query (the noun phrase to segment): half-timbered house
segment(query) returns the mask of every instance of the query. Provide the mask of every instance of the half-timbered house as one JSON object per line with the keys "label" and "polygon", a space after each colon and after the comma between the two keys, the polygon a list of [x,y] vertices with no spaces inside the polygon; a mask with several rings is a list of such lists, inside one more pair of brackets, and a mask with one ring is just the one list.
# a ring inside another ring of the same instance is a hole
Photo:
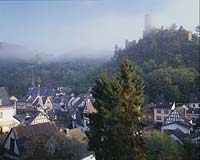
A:
{"label": "half-timbered house", "polygon": [[163,130],[174,130],[178,128],[184,133],[186,134],[190,134],[190,132],[192,129],[192,120],[186,113],[186,112],[185,108],[181,107],[179,107],[177,108],[171,112],[171,113],[167,118],[165,124],[160,128]]}

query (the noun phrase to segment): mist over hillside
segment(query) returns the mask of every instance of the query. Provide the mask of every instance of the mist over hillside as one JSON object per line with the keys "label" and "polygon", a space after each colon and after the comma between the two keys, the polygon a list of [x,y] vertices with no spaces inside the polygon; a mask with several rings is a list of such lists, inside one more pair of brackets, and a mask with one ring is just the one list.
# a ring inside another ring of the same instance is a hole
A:
{"label": "mist over hillside", "polygon": [[2,42],[0,42],[0,59],[3,60],[11,60],[9,61],[18,60],[26,60],[30,61],[31,60],[35,57],[37,53],[25,47],[19,45],[13,44]]}
{"label": "mist over hillside", "polygon": [[78,60],[85,61],[89,60],[104,61],[108,61],[113,55],[113,51],[105,50],[82,49],[78,49],[69,51],[64,53],[52,53],[54,54],[48,53],[44,53],[37,51],[35,51],[20,45],[7,43],[4,42],[0,42],[0,60],[13,61],[35,61],[36,57],[36,55],[39,55],[41,58],[43,62],[62,62]]}
{"label": "mist over hillside", "polygon": [[110,60],[113,55],[114,55],[113,51],[109,50],[98,50],[82,48],[82,49],[71,50],[71,51],[66,52],[63,54],[55,56],[55,59],[53,60],[60,61],[83,60],[91,60],[106,61]]}

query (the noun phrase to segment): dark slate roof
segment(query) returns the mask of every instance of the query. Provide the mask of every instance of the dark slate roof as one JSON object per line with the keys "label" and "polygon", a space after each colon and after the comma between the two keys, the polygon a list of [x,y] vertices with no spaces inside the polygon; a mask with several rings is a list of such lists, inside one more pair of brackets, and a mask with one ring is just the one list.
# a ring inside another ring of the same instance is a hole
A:
{"label": "dark slate roof", "polygon": [[32,112],[34,113],[24,114],[17,114],[14,116],[13,117],[17,119],[17,120],[26,124],[31,124],[31,123],[40,113],[43,114],[42,112]]}
{"label": "dark slate roof", "polygon": [[164,103],[159,103],[154,105],[154,108],[169,109],[171,109],[171,108],[173,104],[172,102],[162,102]]}
{"label": "dark slate roof", "polygon": [[40,124],[24,126],[21,126],[15,127],[11,129],[10,134],[13,130],[16,140],[20,153],[24,151],[24,143],[27,141],[25,140],[32,138],[30,137],[41,136],[47,136],[49,137],[54,134],[57,130],[56,126],[54,124],[46,123],[42,123]]}
{"label": "dark slate roof", "polygon": [[6,98],[10,97],[8,93],[4,87],[0,87],[0,98]]}
{"label": "dark slate roof", "polygon": [[31,96],[32,97],[34,97],[32,99],[38,95],[39,92],[41,96],[54,96],[55,94],[54,89],[53,88],[41,87],[40,87],[38,91],[38,87],[32,87],[31,89],[30,87],[27,93],[20,101],[24,101],[28,99],[27,98]]}
{"label": "dark slate roof", "polygon": [[173,124],[177,124],[186,128],[190,129],[192,126],[192,124],[188,123],[187,125],[179,121],[177,121],[163,125],[164,126],[172,125]]}
{"label": "dark slate roof", "polygon": [[200,92],[195,92],[197,93],[191,93],[190,96],[189,102],[192,103],[200,103]]}
{"label": "dark slate roof", "polygon": [[196,132],[188,136],[187,138],[192,139],[197,137],[200,136],[200,131]]}
{"label": "dark slate roof", "polygon": [[142,109],[147,110],[153,110],[153,108],[157,105],[155,104],[146,104],[142,106]]}
{"label": "dark slate roof", "polygon": [[172,130],[167,130],[171,133],[169,134],[174,134],[177,138],[183,142],[184,142],[185,137],[189,136],[188,135],[188,134],[183,133],[181,130],[177,128],[178,129]]}

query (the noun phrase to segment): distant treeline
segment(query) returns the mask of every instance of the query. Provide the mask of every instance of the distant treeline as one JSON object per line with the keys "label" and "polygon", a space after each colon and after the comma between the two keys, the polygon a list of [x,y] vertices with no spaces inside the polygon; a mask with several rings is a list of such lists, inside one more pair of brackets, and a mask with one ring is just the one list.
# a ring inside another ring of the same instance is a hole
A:
{"label": "distant treeline", "polygon": [[[103,63],[102,61],[78,60],[79,61],[74,61],[58,63],[53,63],[38,65],[31,63],[27,63],[20,61],[0,61],[0,86],[5,86],[7,89],[10,95],[14,95],[18,98],[22,97],[27,92],[28,88],[32,86],[32,78],[33,76],[37,87],[37,80],[40,76],[41,82],[42,80],[41,86],[53,87],[57,87],[62,86],[67,87],[76,94],[84,93],[88,88],[92,86],[95,80],[100,73],[102,69]],[[33,75],[34,72],[34,76]]]}

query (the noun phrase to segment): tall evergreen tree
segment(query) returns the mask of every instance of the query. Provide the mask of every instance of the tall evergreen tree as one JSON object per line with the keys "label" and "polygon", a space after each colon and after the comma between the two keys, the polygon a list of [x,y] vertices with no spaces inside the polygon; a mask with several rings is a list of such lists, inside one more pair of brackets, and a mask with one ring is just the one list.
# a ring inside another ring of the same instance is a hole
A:
{"label": "tall evergreen tree", "polygon": [[95,85],[93,89],[93,95],[96,101],[94,105],[98,112],[89,115],[90,121],[90,132],[88,132],[89,144],[89,149],[95,152],[96,160],[142,160],[146,159],[145,148],[145,144],[143,139],[142,134],[143,125],[140,119],[142,113],[141,112],[140,107],[143,102],[143,82],[136,72],[136,67],[130,60],[126,60],[121,64],[120,69],[118,74],[109,79],[107,74],[103,74],[100,79],[97,80]]}

